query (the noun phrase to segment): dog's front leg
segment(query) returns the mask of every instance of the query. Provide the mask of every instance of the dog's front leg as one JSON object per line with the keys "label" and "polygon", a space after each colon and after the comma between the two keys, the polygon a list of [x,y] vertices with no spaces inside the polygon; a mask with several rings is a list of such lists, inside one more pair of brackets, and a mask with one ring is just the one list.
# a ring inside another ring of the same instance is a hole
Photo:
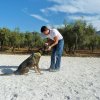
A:
{"label": "dog's front leg", "polygon": [[38,72],[36,65],[34,65],[34,66],[35,73],[39,73]]}
{"label": "dog's front leg", "polygon": [[38,73],[41,74],[42,74],[40,70],[38,63],[36,66],[37,68]]}

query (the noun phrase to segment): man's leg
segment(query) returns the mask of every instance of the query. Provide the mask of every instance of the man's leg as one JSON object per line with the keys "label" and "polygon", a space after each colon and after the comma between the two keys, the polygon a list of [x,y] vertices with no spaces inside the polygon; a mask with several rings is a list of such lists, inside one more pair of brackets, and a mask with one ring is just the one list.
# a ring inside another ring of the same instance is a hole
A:
{"label": "man's leg", "polygon": [[51,56],[51,62],[50,69],[55,69],[55,65],[56,53],[56,46],[54,47],[53,48]]}
{"label": "man's leg", "polygon": [[62,55],[61,54],[57,54],[56,57],[56,59],[55,70],[60,70],[61,62],[61,57]]}
{"label": "man's leg", "polygon": [[55,69],[58,70],[60,69],[61,63],[61,58],[63,51],[64,44],[64,40],[60,40],[58,43],[56,51],[56,60]]}

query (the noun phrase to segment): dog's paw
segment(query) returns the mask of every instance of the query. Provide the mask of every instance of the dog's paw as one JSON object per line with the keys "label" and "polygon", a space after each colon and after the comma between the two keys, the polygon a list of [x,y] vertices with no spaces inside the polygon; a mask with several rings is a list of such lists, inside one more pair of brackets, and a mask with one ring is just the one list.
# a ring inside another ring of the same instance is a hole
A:
{"label": "dog's paw", "polygon": [[43,73],[37,73],[37,75],[43,75]]}

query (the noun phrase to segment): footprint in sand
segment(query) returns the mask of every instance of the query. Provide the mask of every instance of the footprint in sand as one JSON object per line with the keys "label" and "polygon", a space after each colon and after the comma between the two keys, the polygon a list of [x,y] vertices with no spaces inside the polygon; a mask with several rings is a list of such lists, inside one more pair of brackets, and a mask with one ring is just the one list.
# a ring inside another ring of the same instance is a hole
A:
{"label": "footprint in sand", "polygon": [[80,93],[76,90],[73,91],[77,94],[78,94]]}
{"label": "footprint in sand", "polygon": [[100,100],[100,98],[97,96],[95,96],[97,100]]}
{"label": "footprint in sand", "polygon": [[92,84],[94,83],[90,82],[88,83],[90,87],[94,85]]}
{"label": "footprint in sand", "polygon": [[18,96],[18,94],[14,94],[12,98],[10,99],[12,100],[16,100]]}
{"label": "footprint in sand", "polygon": [[70,100],[70,96],[65,96],[64,99],[66,100]]}

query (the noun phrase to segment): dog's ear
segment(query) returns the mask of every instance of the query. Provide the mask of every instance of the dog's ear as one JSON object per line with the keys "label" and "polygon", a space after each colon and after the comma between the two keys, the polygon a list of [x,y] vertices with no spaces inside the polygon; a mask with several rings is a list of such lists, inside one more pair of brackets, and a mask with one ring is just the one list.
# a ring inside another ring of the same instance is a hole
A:
{"label": "dog's ear", "polygon": [[43,49],[41,48],[37,51],[41,54],[43,54]]}

